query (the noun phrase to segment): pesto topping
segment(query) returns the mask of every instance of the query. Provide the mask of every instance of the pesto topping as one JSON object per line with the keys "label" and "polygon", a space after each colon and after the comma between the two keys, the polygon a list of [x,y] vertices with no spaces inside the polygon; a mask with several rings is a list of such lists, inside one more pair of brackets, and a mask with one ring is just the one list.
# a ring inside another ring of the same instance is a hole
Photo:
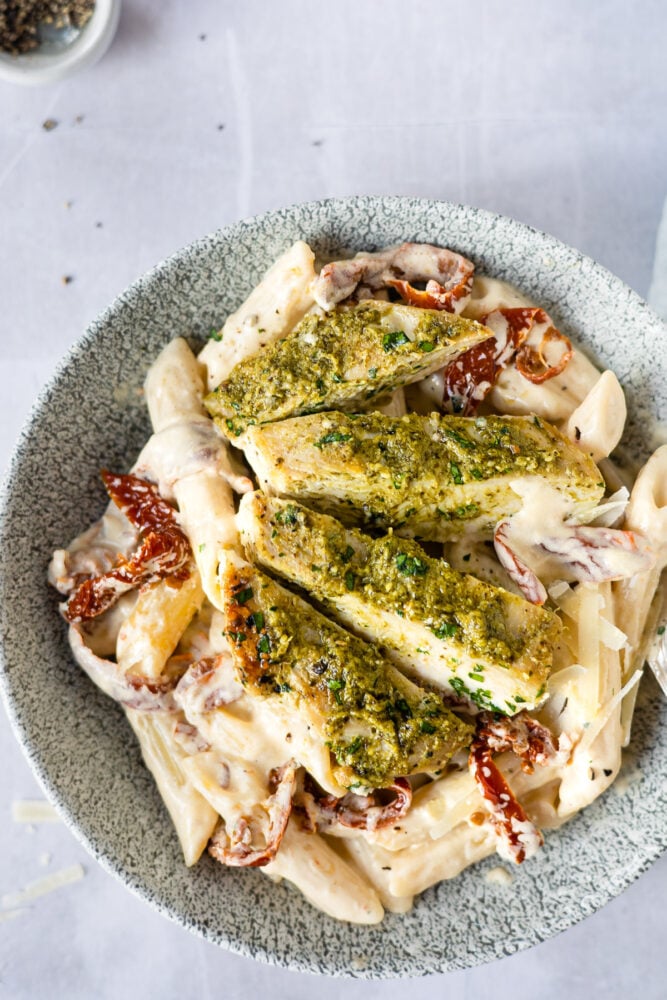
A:
{"label": "pesto topping", "polygon": [[[429,665],[429,677],[480,707],[507,714],[509,695],[514,703],[539,700],[537,693],[550,673],[555,638],[560,628],[557,616],[514,595],[455,570],[443,560],[430,557],[415,541],[394,535],[372,538],[355,529],[348,529],[334,519],[291,502],[297,520],[287,528],[280,528],[277,519],[287,502],[258,493],[243,499],[240,522],[244,540],[256,560],[306,590],[345,624],[360,627],[386,646],[391,657],[393,640],[396,660],[401,665],[412,640],[415,652]],[[311,559],[325,570],[317,574],[312,573]],[[273,530],[279,531],[279,539],[272,541]]]}
{"label": "pesto topping", "polygon": [[[248,431],[247,457],[277,493],[290,495],[349,524],[392,527],[408,535],[440,541],[459,537],[470,530],[489,537],[500,519],[520,509],[521,502],[510,486],[512,479],[538,475],[574,502],[597,501],[604,492],[595,463],[544,420],[537,426],[531,417],[490,416],[479,419],[436,414],[390,417],[380,413],[348,414],[333,410],[325,414],[311,414]],[[312,459],[312,444],[321,452],[316,463]]]}
{"label": "pesto topping", "polygon": [[[322,736],[351,782],[355,780],[372,787],[388,786],[395,777],[442,766],[455,751],[468,743],[473,730],[447,709],[441,698],[403,678],[380,654],[375,647],[350,634],[255,569],[251,566],[237,576],[233,569],[224,584],[227,596],[226,617],[229,633],[237,638],[231,648],[239,677],[249,694],[259,696],[286,695],[306,704],[310,719],[315,719]],[[252,602],[240,606],[233,597],[240,589],[252,589]]]}
{"label": "pesto topping", "polygon": [[227,437],[239,436],[250,424],[279,420],[294,415],[345,406],[353,406],[371,397],[417,380],[442,367],[460,353],[492,335],[480,323],[445,312],[382,302],[365,302],[353,307],[338,309],[326,314],[306,316],[288,336],[239,363],[224,382],[205,398],[205,405]]}

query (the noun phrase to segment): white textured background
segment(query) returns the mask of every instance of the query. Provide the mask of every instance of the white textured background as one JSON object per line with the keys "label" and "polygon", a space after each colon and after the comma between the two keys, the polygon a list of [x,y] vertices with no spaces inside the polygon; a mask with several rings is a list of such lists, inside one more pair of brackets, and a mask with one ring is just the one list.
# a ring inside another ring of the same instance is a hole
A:
{"label": "white textured background", "polygon": [[[117,39],[102,63],[68,82],[32,91],[0,83],[0,458],[4,464],[35,393],[88,322],[134,278],[181,245],[229,221],[296,201],[356,193],[412,194],[477,204],[542,228],[596,258],[645,296],[651,282],[657,228],[667,188],[665,41],[667,10],[661,1],[584,3],[580,0],[466,3],[445,0],[338,0],[337,4],[288,0],[125,0]],[[274,998],[400,998],[465,998],[498,993],[515,998],[625,998],[640,990],[643,1000],[667,996],[667,859],[600,913],[554,940],[495,965],[418,982],[377,983],[318,980],[253,963],[208,946],[155,914],[99,869],[61,824],[42,825],[31,831],[10,821],[10,803],[40,795],[6,722],[0,722],[0,894],[18,889],[34,878],[80,860],[86,869],[85,880],[34,902],[25,913],[0,927],[0,997],[23,998],[246,998],[259,993]],[[40,126],[48,116],[59,121],[50,133]],[[665,290],[654,285],[655,302],[667,301]],[[39,863],[44,851],[53,855],[47,868]]]}

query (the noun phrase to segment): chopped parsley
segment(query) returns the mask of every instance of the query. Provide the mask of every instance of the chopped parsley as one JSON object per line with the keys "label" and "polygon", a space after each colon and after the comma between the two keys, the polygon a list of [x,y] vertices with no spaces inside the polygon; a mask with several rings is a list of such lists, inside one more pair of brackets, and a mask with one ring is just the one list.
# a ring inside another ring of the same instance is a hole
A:
{"label": "chopped parsley", "polygon": [[271,650],[271,645],[270,640],[268,635],[264,634],[259,639],[257,646],[258,652],[262,654],[268,654]]}
{"label": "chopped parsley", "polygon": [[340,694],[341,689],[344,687],[344,681],[337,679],[331,679],[327,681],[327,686],[332,693],[337,704],[342,705],[342,700]]}
{"label": "chopped parsley", "polygon": [[314,442],[315,447],[321,450],[325,445],[333,443],[341,443],[351,439],[352,435],[350,434],[345,434],[339,431],[331,431],[321,437],[318,441]]}
{"label": "chopped parsley", "polygon": [[449,438],[455,441],[464,448],[469,449],[474,447],[473,442],[466,437],[455,430],[447,427],[446,433]]}
{"label": "chopped parsley", "polygon": [[450,472],[453,480],[456,485],[463,485],[463,477],[460,468],[457,464],[452,462],[450,465]]}
{"label": "chopped parsley", "polygon": [[355,552],[354,548],[350,545],[347,545],[345,550],[341,554],[340,558],[343,563],[347,564],[353,556]]}
{"label": "chopped parsley", "polygon": [[290,504],[282,510],[279,510],[276,514],[275,519],[278,524],[283,525],[295,525],[298,520],[298,512],[296,507]]}
{"label": "chopped parsley", "polygon": [[247,620],[250,625],[258,630],[262,629],[264,625],[264,614],[260,611],[256,611],[249,616]]}
{"label": "chopped parsley", "polygon": [[213,340],[220,343],[223,339],[223,333],[221,330],[219,331],[212,327],[209,333],[209,339]]}
{"label": "chopped parsley", "polygon": [[421,351],[425,353],[431,353],[435,349],[435,345],[430,341],[425,340],[418,343],[418,346]]}
{"label": "chopped parsley", "polygon": [[456,633],[459,627],[457,623],[442,623],[437,628],[431,629],[437,638],[442,639],[454,636]]}
{"label": "chopped parsley", "polygon": [[398,347],[404,344],[409,343],[409,339],[403,331],[394,331],[384,335],[382,341],[382,345],[385,352],[388,353],[394,350]]}
{"label": "chopped parsley", "polygon": [[428,734],[433,734],[436,732],[436,728],[433,724],[426,720],[422,720],[420,724],[420,728],[421,732]]}
{"label": "chopped parsley", "polygon": [[374,379],[377,377],[378,369],[375,367],[371,367],[368,371],[368,375],[370,379]]}
{"label": "chopped parsley", "polygon": [[350,591],[354,589],[356,580],[355,575],[352,571],[347,571],[345,574],[345,582],[346,588]]}
{"label": "chopped parsley", "polygon": [[235,600],[236,604],[242,605],[246,603],[253,597],[253,591],[251,587],[249,587],[244,589],[235,595]]}
{"label": "chopped parsley", "polygon": [[423,576],[428,572],[428,567],[426,563],[418,557],[414,556],[410,556],[404,553],[401,553],[396,556],[395,561],[397,567],[400,573],[405,576]]}
{"label": "chopped parsley", "polygon": [[241,631],[236,632],[231,630],[228,634],[230,638],[238,644],[243,643],[246,639],[246,634]]}

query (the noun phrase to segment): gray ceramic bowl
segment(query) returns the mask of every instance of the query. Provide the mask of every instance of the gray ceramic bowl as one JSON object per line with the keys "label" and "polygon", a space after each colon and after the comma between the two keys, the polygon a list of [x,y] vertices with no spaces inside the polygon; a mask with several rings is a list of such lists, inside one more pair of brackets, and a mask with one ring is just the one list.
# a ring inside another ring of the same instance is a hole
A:
{"label": "gray ceramic bowl", "polygon": [[51,550],[70,539],[99,514],[105,504],[97,470],[102,466],[128,468],[150,431],[139,391],[146,369],[168,339],[180,334],[199,339],[238,305],[269,264],[296,238],[305,238],[323,257],[410,240],[435,242],[471,256],[481,271],[513,282],[541,304],[597,359],[613,367],[626,389],[631,417],[626,443],[638,455],[647,454],[647,431],[655,417],[667,418],[667,369],[663,324],[633,292],[599,265],[543,234],[508,219],[463,206],[414,199],[358,197],[297,206],[237,224],[198,241],[141,278],[91,326],[41,394],[21,436],[4,489],[0,551],[0,612],[4,651],[3,695],[18,737],[48,797],[90,852],[126,885],[161,912],[208,939],[240,953],[301,970],[366,977],[414,975],[469,966],[504,956],[548,938],[598,909],[646,869],[667,845],[667,710],[651,680],[643,681],[631,748],[643,775],[621,795],[613,790],[560,831],[549,834],[542,854],[518,870],[512,888],[489,884],[483,876],[492,859],[425,893],[409,915],[387,916],[382,926],[365,928],[339,924],[313,910],[286,884],[274,885],[259,872],[225,869],[206,856],[192,871],[185,868],[167,816],[119,708],[98,691],[72,661],[45,574]]}

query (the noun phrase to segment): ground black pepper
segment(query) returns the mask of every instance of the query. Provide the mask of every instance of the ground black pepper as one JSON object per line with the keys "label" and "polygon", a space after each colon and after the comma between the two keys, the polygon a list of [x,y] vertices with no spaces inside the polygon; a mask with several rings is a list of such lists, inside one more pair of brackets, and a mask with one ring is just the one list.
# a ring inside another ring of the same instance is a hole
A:
{"label": "ground black pepper", "polygon": [[96,0],[4,0],[0,4],[0,48],[14,55],[19,55],[30,51],[38,47],[40,43],[38,29],[40,25],[45,24],[58,28],[73,27],[79,29],[86,24],[93,12]]}

